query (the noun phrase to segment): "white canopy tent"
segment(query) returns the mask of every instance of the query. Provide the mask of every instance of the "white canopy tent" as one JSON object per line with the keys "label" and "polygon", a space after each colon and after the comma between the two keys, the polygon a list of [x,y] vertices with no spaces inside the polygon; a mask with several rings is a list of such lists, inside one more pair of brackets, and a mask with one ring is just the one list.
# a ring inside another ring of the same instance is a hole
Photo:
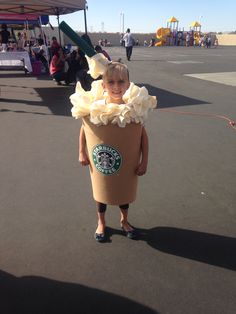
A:
{"label": "white canopy tent", "polygon": [[9,13],[26,14],[51,15],[57,15],[68,14],[77,11],[86,9],[86,1],[84,0],[39,0],[22,0],[14,1],[0,0],[0,13]]}

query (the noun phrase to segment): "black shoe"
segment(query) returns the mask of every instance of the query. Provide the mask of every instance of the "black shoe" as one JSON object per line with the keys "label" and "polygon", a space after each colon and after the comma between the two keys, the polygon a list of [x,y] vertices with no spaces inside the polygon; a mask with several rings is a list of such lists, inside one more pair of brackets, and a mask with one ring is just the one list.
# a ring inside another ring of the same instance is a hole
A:
{"label": "black shoe", "polygon": [[102,234],[95,233],[94,237],[96,241],[100,243],[105,242],[105,233],[100,233]]}
{"label": "black shoe", "polygon": [[94,237],[96,241],[101,243],[104,242],[105,242],[106,238],[105,234],[105,230],[104,229],[104,233],[96,233],[96,231]]}
{"label": "black shoe", "polygon": [[[124,229],[122,225],[121,226],[121,227],[123,231],[127,238],[132,239],[137,239],[138,235],[136,230],[135,229],[128,231]],[[133,228],[130,224],[128,225]]]}

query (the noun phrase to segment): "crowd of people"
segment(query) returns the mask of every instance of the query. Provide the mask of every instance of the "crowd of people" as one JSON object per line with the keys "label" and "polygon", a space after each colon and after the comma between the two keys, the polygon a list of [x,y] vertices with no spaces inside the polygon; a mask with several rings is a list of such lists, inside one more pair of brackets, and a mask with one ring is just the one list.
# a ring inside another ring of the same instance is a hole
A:
{"label": "crowd of people", "polygon": [[[67,45],[66,47],[62,47],[54,35],[49,43],[44,36],[40,34],[38,38],[32,38],[28,41],[25,30],[16,33],[18,34],[10,33],[6,24],[2,24],[0,35],[0,52],[27,51],[29,55],[32,65],[37,61],[41,63],[41,73],[51,74],[50,75],[57,85],[75,83],[79,81],[84,90],[90,90],[93,79],[88,73],[88,64],[84,53],[77,47],[76,49],[72,49],[71,45]],[[99,45],[93,46],[91,41],[88,35],[84,34],[82,37],[89,45],[99,53],[103,53],[105,57],[109,60],[111,59],[107,52]]]}
{"label": "crowd of people", "polygon": [[[57,85],[62,85],[63,80],[66,85],[68,85],[71,83],[75,83],[79,81],[83,89],[86,91],[90,90],[93,79],[88,72],[89,68],[87,60],[83,51],[78,47],[72,51],[68,51],[60,46],[54,50],[50,63],[50,73],[52,77]],[[101,46],[97,45],[94,48],[91,43],[91,46],[99,53],[103,53],[108,60],[112,60],[108,54]]]}
{"label": "crowd of people", "polygon": [[[78,82],[78,80],[85,91],[90,90],[93,79],[88,73],[89,67],[84,53],[79,48],[73,49],[69,44],[65,49],[61,46],[56,37],[52,37],[50,42],[46,40],[45,36],[41,35],[36,39],[27,40],[27,35],[25,29],[21,32],[19,31],[16,36],[10,33],[6,24],[3,24],[0,33],[0,51],[4,52],[11,51],[20,51],[24,50],[28,51],[32,65],[36,61],[40,61],[42,66],[41,68],[41,72],[50,74],[57,85],[62,85],[63,83],[67,85]],[[128,28],[125,34],[121,34],[120,44],[125,47],[127,60],[130,61],[132,56],[133,46],[140,45],[139,40],[134,38],[129,28]],[[107,40],[100,40],[98,45],[94,47],[88,35],[85,34],[81,36],[89,45],[99,53],[103,53],[108,60],[112,60],[104,48],[109,45]],[[199,41],[198,45],[210,48],[212,44],[210,36],[203,36]],[[145,40],[144,42],[144,46],[151,47],[155,45],[155,40],[153,37],[149,43]],[[190,34],[186,33],[186,46],[190,46]]]}

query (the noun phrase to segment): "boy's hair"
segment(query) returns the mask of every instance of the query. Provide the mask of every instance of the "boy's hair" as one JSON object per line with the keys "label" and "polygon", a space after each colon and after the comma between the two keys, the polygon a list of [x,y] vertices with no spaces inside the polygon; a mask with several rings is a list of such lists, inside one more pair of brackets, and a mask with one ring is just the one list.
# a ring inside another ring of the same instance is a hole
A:
{"label": "boy's hair", "polygon": [[118,61],[113,61],[109,64],[108,64],[106,69],[104,73],[103,74],[103,80],[111,78],[113,76],[114,72],[118,72],[119,73],[121,78],[123,78],[125,76],[129,79],[129,71],[126,65]]}

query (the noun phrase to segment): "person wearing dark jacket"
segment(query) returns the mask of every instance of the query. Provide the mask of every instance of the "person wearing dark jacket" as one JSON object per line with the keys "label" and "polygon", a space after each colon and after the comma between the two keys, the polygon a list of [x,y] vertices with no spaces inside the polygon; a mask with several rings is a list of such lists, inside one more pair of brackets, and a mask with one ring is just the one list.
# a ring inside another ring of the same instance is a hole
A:
{"label": "person wearing dark jacket", "polygon": [[2,24],[2,29],[0,33],[0,42],[2,45],[2,50],[3,52],[7,51],[7,45],[10,37],[10,33],[7,29],[7,25],[6,24]]}

